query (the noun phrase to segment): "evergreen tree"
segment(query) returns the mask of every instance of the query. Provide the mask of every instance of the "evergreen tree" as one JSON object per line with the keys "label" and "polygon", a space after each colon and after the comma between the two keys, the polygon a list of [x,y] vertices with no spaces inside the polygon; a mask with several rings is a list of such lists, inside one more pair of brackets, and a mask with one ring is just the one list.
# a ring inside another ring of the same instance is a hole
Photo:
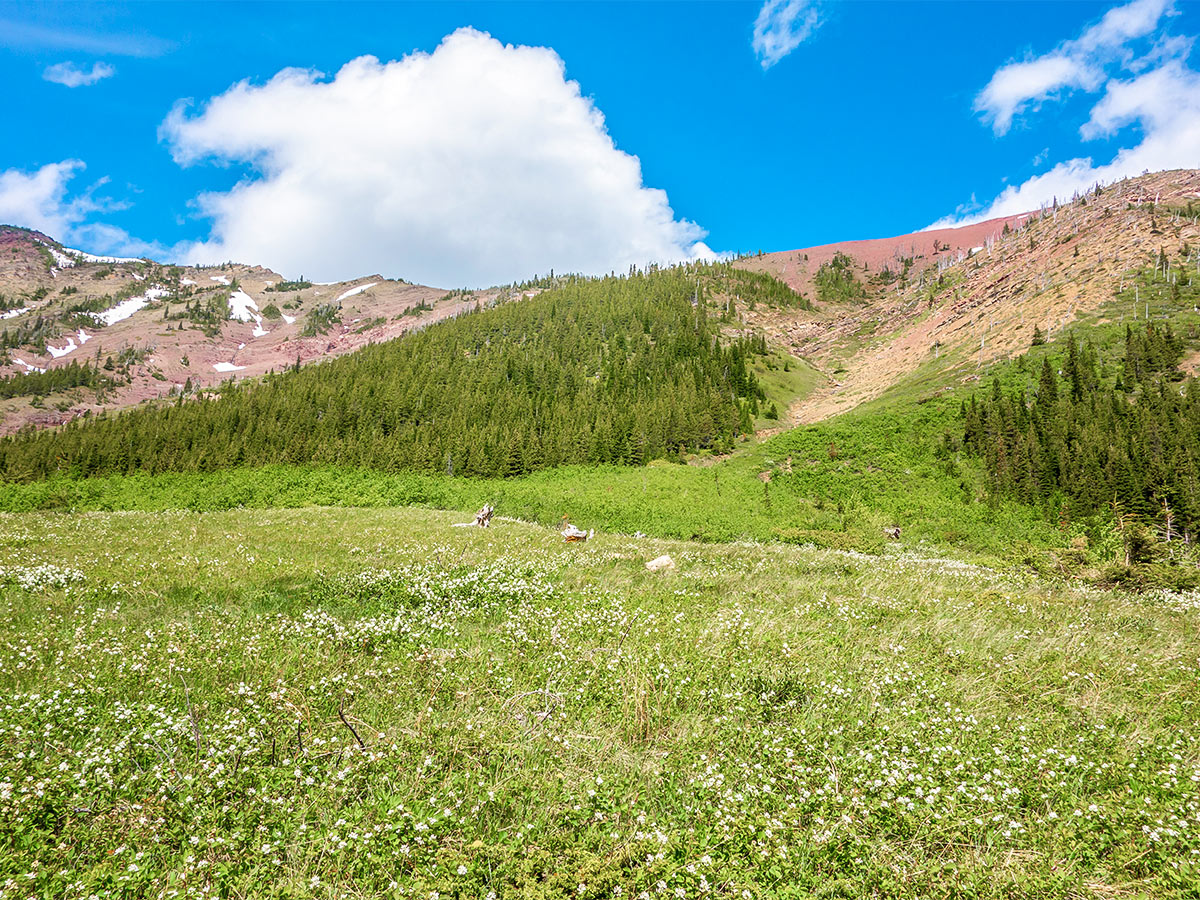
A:
{"label": "evergreen tree", "polygon": [[1049,358],[1042,361],[1035,396],[1005,394],[996,379],[982,401],[974,396],[960,408],[964,447],[984,460],[990,491],[1030,503],[1063,496],[1070,516],[1106,515],[1117,502],[1125,515],[1161,523],[1169,508],[1173,528],[1192,536],[1200,530],[1197,490],[1200,481],[1200,391],[1194,378],[1181,391],[1171,383],[1182,376],[1175,368],[1183,352],[1183,342],[1168,329],[1149,323],[1142,329],[1126,329],[1124,368],[1115,381],[1123,387],[1104,387],[1097,354],[1090,343],[1069,342],[1060,377]]}
{"label": "evergreen tree", "polygon": [[[142,407],[119,415],[78,420],[56,432],[24,433],[0,440],[0,471],[8,478],[44,477],[64,469],[70,473],[208,471],[221,466],[277,463],[354,465],[389,470],[408,468],[465,475],[518,475],[537,467],[575,463],[636,463],[729,445],[738,433],[752,430],[753,413],[767,397],[753,372],[753,360],[768,350],[763,336],[724,339],[698,299],[698,284],[736,271],[720,264],[601,279],[565,278],[533,298],[466,315],[313,367],[294,366],[255,382],[225,383],[215,398]],[[51,370],[45,378],[104,384],[96,368],[74,364]],[[786,298],[783,288],[770,290],[767,275],[748,280],[729,274],[743,289]],[[105,369],[120,368],[110,358]]]}

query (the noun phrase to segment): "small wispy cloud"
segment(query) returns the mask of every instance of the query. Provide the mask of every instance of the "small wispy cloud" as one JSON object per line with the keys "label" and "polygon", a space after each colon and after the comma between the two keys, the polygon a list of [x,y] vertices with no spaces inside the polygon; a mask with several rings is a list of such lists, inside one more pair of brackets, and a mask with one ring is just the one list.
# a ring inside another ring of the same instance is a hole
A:
{"label": "small wispy cloud", "polygon": [[81,69],[71,62],[62,62],[47,67],[43,73],[44,80],[63,85],[73,88],[92,85],[106,78],[112,77],[117,72],[114,66],[104,62],[95,62],[90,70]]}
{"label": "small wispy cloud", "polygon": [[0,19],[0,47],[19,48],[29,47],[79,52],[96,55],[121,56],[147,58],[158,57],[174,49],[175,43],[150,35],[133,32],[118,34],[109,34],[93,31],[78,31],[67,28],[42,26],[38,24],[7,19]]}
{"label": "small wispy cloud", "polygon": [[128,203],[105,196],[100,192],[108,183],[108,178],[101,178],[80,190],[72,190],[71,181],[87,167],[81,160],[67,159],[60,162],[47,164],[34,171],[12,169],[0,170],[0,222],[36,229],[71,246],[84,247],[93,252],[129,256],[150,256],[163,259],[168,250],[160,245],[137,240],[119,227],[95,220],[96,215],[127,209]]}
{"label": "small wispy cloud", "polygon": [[752,46],[764,70],[769,69],[789,54],[808,38],[820,23],[817,5],[813,0],[766,0],[760,10],[755,22]]}

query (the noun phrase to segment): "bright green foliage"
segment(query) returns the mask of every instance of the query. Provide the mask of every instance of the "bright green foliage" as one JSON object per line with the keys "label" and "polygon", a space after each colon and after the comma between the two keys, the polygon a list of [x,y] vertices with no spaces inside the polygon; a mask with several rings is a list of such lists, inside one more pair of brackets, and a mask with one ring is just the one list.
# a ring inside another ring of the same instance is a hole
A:
{"label": "bright green foliage", "polygon": [[65,307],[65,313],[70,314],[92,314],[102,312],[116,305],[123,300],[133,295],[128,289],[124,289],[116,294],[86,295],[80,300]]}
{"label": "bright green foliage", "polygon": [[713,263],[693,267],[703,282],[708,284],[710,292],[717,289],[729,295],[735,295],[743,303],[751,307],[759,303],[771,307],[812,310],[809,300],[782,281],[765,273],[745,270],[726,263]]}
{"label": "bright green foliage", "polygon": [[312,287],[311,282],[301,277],[301,279],[294,281],[281,281],[276,284],[263,289],[267,292],[290,292],[303,290]]}
{"label": "bright green foliage", "polygon": [[401,318],[413,316],[418,316],[423,312],[433,310],[433,305],[427,301],[422,300],[415,304],[406,306],[400,315]]}
{"label": "bright green foliage", "polygon": [[0,444],[0,469],[9,477],[42,477],[64,469],[72,473],[191,471],[282,462],[335,464],[503,477],[571,463],[636,463],[703,449],[728,449],[738,434],[750,431],[764,394],[747,362],[767,349],[761,337],[724,341],[710,322],[703,305],[693,306],[694,279],[673,270],[623,278],[577,279],[528,300],[469,315],[317,366],[227,388],[219,399],[138,410],[50,433],[19,436]]}
{"label": "bright green foliage", "polygon": [[168,321],[185,321],[198,325],[209,337],[214,337],[220,333],[221,326],[228,320],[230,313],[229,301],[230,290],[226,289],[210,294],[203,294],[193,299],[187,299],[182,309],[175,308],[168,310],[165,316]]}
{"label": "bright green foliage", "polygon": [[899,271],[895,271],[890,264],[885,264],[872,279],[875,283],[886,286],[899,281],[902,285],[907,284],[909,274],[915,262],[914,258],[910,256],[899,260]]}
{"label": "bright green foliage", "polygon": [[940,436],[956,424],[956,406],[932,403],[868,416],[853,415],[780,434],[707,467],[657,461],[647,466],[566,466],[512,478],[475,479],[409,472],[383,473],[348,469],[281,466],[196,473],[51,479],[27,484],[0,483],[0,510],[226,509],[236,507],[336,505],[365,507],[411,505],[468,510],[493,502],[501,514],[552,525],[566,513],[580,527],[716,541],[746,539],[811,544],[875,552],[884,545],[883,526],[902,525],[905,542],[924,542],[983,558],[1023,562],[1028,548],[1060,547],[1064,538],[1033,508],[1002,499],[992,504],[979,503],[980,466],[972,459],[939,458]]}
{"label": "bright green foliage", "polygon": [[821,265],[814,278],[818,294],[818,300],[825,303],[843,303],[860,301],[866,297],[866,288],[854,273],[854,260],[846,254],[837,252],[832,260]]}
{"label": "bright green foliage", "polygon": [[61,326],[56,317],[39,315],[32,320],[23,322],[13,327],[5,327],[0,334],[0,350],[29,346],[37,348],[37,352],[41,352],[47,342],[53,340],[60,332]]}
{"label": "bright green foliage", "polygon": [[12,296],[0,293],[0,312],[7,312],[15,309],[22,308],[28,304],[24,297]]}
{"label": "bright green foliage", "polygon": [[[497,519],[489,530],[450,527],[470,512],[315,509],[7,516],[0,518],[0,870],[14,897],[224,897],[550,900],[632,898],[941,898],[1070,900],[1089,897],[1195,898],[1198,885],[1200,642],[1195,599],[1086,591],[909,552],[863,554],[755,544],[701,545],[604,533],[583,545],[566,545],[555,531]],[[650,574],[644,561],[669,552],[677,568]]]}
{"label": "bright green foliage", "polygon": [[1180,381],[1184,377],[1176,368],[1184,352],[1184,341],[1172,331],[1170,324],[1160,328],[1150,322],[1143,331],[1127,327],[1126,334],[1124,369],[1124,383],[1127,390],[1132,390],[1137,385],[1152,386],[1159,376],[1165,375],[1169,380]]}
{"label": "bright green foliage", "polygon": [[340,305],[333,303],[319,304],[307,314],[301,334],[304,337],[313,337],[327,332],[341,321]]}

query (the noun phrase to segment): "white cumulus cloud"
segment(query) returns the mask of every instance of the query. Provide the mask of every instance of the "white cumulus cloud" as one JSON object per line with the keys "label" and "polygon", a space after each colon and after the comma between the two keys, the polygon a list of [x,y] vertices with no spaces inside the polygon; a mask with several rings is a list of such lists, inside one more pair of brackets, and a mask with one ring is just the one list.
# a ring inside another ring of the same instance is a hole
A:
{"label": "white cumulus cloud", "polygon": [[[929,228],[950,227],[1034,210],[1056,198],[1064,200],[1093,187],[1150,171],[1200,167],[1200,74],[1186,62],[1195,41],[1162,33],[1163,17],[1172,11],[1169,0],[1138,0],[1110,10],[1099,23],[1085,30],[1078,39],[1064,44],[1056,54],[1071,58],[1073,67],[1057,78],[1047,76],[1035,92],[1032,79],[1026,92],[1014,89],[1006,95],[1010,103],[995,105],[993,127],[1002,132],[1003,115],[1019,113],[1024,102],[1048,99],[1052,90],[1072,85],[1100,94],[1079,130],[1082,140],[1112,138],[1126,132],[1134,140],[1105,161],[1083,156],[1063,161],[1018,185],[1010,185],[979,211],[962,211],[933,223]],[[1153,46],[1139,56],[1127,44],[1139,39],[1149,39]],[[997,72],[982,97],[1012,68],[1010,64]]]}
{"label": "white cumulus cloud", "polygon": [[210,237],[181,251],[187,261],[243,260],[325,281],[375,272],[445,286],[498,284],[551,270],[593,273],[709,255],[702,228],[675,217],[664,191],[644,186],[639,159],[616,148],[599,110],[564,73],[563,60],[550,48],[504,45],[478,30],[462,29],[446,37],[435,50],[384,63],[369,55],[350,61],[332,79],[310,70],[286,69],[261,86],[240,82],[193,113],[178,103],[159,132],[181,165],[206,161],[248,163],[254,174],[227,191],[204,193],[196,200],[201,213],[213,221]]}
{"label": "white cumulus cloud", "polygon": [[66,234],[95,209],[95,205],[87,196],[68,199],[67,194],[68,181],[85,166],[80,160],[65,160],[60,162],[47,164],[32,172],[10,169],[0,173],[0,222],[36,229],[53,237]]}
{"label": "white cumulus cloud", "polygon": [[1109,10],[1099,22],[1083,31],[1077,39],[1066,41],[1050,53],[1022,61],[1013,61],[997,70],[990,81],[976,98],[975,107],[998,135],[1007,133],[1015,117],[1070,89],[1096,90],[1104,81],[1104,66],[1115,60],[1132,61],[1126,46],[1129,42],[1153,34],[1164,16],[1173,12],[1173,0],[1133,0],[1128,4]]}
{"label": "white cumulus cloud", "polygon": [[819,24],[819,16],[815,2],[811,0],[766,0],[758,13],[754,26],[752,46],[764,69],[769,69],[789,54],[812,34]]}
{"label": "white cumulus cloud", "polygon": [[89,71],[82,69],[70,62],[62,62],[47,67],[43,73],[44,80],[64,85],[71,88],[93,85],[103,79],[111,77],[116,74],[116,69],[110,64],[103,62],[95,62]]}
{"label": "white cumulus cloud", "polygon": [[1132,0],[1132,2],[1111,9],[1102,17],[1101,21],[1085,30],[1075,44],[1081,52],[1093,52],[1104,49],[1120,47],[1131,40],[1149,35],[1156,30],[1162,17],[1173,12],[1174,0]]}
{"label": "white cumulus cloud", "polygon": [[998,70],[976,100],[976,107],[992,125],[997,134],[1007,134],[1015,116],[1025,111],[1031,103],[1039,104],[1063,88],[1093,88],[1102,76],[1083,61],[1073,57],[1055,54],[1027,61],[1010,63]]}
{"label": "white cumulus cloud", "polygon": [[116,226],[89,220],[94,214],[122,208],[121,204],[96,195],[96,191],[107,183],[107,179],[101,179],[80,192],[71,192],[69,182],[86,167],[82,161],[70,159],[44,165],[32,172],[10,169],[0,172],[0,222],[35,229],[65,244],[104,254],[162,257],[165,248],[137,240]]}

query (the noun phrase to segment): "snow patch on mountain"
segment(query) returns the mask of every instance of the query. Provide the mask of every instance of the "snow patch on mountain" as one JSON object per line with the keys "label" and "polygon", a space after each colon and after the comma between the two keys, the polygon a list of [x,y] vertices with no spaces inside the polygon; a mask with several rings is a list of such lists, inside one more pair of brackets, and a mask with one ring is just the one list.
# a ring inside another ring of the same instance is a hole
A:
{"label": "snow patch on mountain", "polygon": [[[45,247],[52,256],[59,268],[67,268],[75,266],[78,260],[60,251],[55,247],[44,241],[38,240],[38,243]],[[52,275],[57,273],[52,271]]]}
{"label": "snow patch on mountain", "polygon": [[255,325],[253,332],[254,337],[266,336],[269,332],[263,328],[263,319],[259,313],[257,303],[247,294],[242,290],[237,290],[229,297],[230,311],[230,319],[245,322],[253,321]]}
{"label": "snow patch on mountain", "polygon": [[76,249],[63,247],[63,252],[70,255],[83,262],[116,264],[139,263],[144,261],[139,258],[118,257],[110,256],[98,256]]}
{"label": "snow patch on mountain", "polygon": [[110,325],[128,318],[136,312],[155,300],[170,294],[169,290],[159,287],[151,287],[143,295],[125,300],[113,307],[100,313],[92,314],[94,318],[106,325]]}
{"label": "snow patch on mountain", "polygon": [[230,318],[245,322],[259,319],[257,303],[240,288],[229,297]]}
{"label": "snow patch on mountain", "polygon": [[67,344],[62,348],[56,348],[48,344],[46,349],[52,358],[56,359],[69,354],[79,347],[72,338],[68,338]]}
{"label": "snow patch on mountain", "polygon": [[377,285],[378,281],[355,287],[348,290],[337,297],[336,302],[340,302],[350,297],[363,292]]}

